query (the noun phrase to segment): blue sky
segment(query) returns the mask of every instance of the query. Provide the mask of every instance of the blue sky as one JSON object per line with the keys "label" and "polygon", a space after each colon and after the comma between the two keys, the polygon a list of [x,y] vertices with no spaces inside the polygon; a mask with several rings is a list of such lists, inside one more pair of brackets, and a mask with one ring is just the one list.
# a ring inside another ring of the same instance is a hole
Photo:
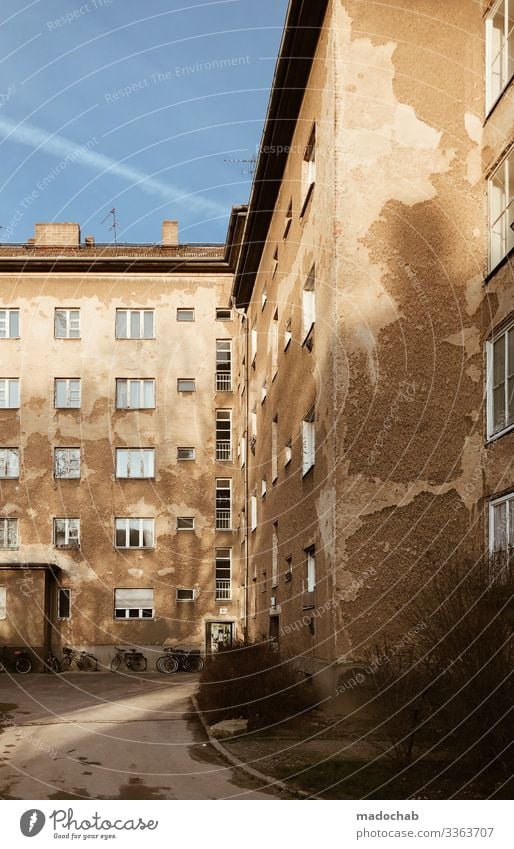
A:
{"label": "blue sky", "polygon": [[178,219],[183,242],[224,242],[230,206],[248,201],[251,177],[241,172],[252,167],[223,161],[252,157],[259,143],[288,0],[218,0],[214,2],[179,0],[152,0],[147,4],[130,0],[2,0],[0,15],[1,56],[0,91],[1,198],[0,241],[22,242],[32,235],[34,221],[79,221],[83,235],[91,233],[99,241],[110,241],[109,223],[101,224],[110,209],[116,206],[119,241],[160,242],[162,219]]}

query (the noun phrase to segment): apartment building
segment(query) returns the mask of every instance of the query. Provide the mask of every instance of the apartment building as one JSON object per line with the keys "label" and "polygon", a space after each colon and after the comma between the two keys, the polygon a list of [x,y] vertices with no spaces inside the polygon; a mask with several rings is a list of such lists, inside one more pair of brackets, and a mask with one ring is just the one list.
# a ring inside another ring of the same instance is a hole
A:
{"label": "apartment building", "polygon": [[133,644],[151,649],[166,643],[196,646],[208,651],[237,634],[243,604],[238,550],[234,548],[232,489],[234,475],[232,349],[237,324],[230,296],[243,210],[233,210],[226,246],[179,245],[177,222],[164,222],[162,245],[95,245],[91,237],[82,241],[77,223],[37,224],[30,244],[0,247],[0,631],[2,644],[31,646],[38,654],[69,644],[91,648],[105,664],[111,659],[113,644]]}
{"label": "apartment building", "polygon": [[403,615],[431,575],[465,552],[476,553],[514,543],[513,417],[514,309],[512,280],[514,147],[512,2],[386,2],[378,5],[349,0],[290,4],[266,120],[234,286],[234,303],[245,312],[249,354],[246,361],[249,444],[247,456],[249,632],[256,638],[273,637],[322,682],[343,679],[386,634],[393,643],[405,628]]}

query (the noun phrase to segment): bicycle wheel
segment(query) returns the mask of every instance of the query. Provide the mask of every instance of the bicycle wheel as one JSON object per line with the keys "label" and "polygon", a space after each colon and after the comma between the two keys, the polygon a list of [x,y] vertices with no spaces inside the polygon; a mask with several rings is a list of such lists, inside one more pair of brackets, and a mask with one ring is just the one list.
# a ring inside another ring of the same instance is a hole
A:
{"label": "bicycle wheel", "polygon": [[61,669],[58,659],[52,655],[48,657],[47,664],[46,663],[48,671],[55,673],[60,673]]}
{"label": "bicycle wheel", "polygon": [[81,670],[86,671],[97,671],[97,661],[95,657],[91,655],[83,655],[78,662],[78,666]]}
{"label": "bicycle wheel", "polygon": [[202,671],[204,667],[204,662],[203,658],[199,655],[190,655],[187,660],[187,665],[188,671],[195,673]]}
{"label": "bicycle wheel", "polygon": [[111,660],[110,667],[111,671],[114,672],[118,671],[119,668],[121,664],[121,659],[119,655],[115,655],[115,657]]}
{"label": "bicycle wheel", "polygon": [[164,665],[164,661],[166,660],[166,656],[163,655],[158,658],[156,662],[156,668],[160,673],[164,673],[165,672]]}
{"label": "bicycle wheel", "polygon": [[60,667],[61,671],[68,671],[71,667],[72,658],[71,655],[65,655],[62,660],[60,664]]}
{"label": "bicycle wheel", "polygon": [[32,668],[32,663],[29,657],[23,656],[16,660],[15,665],[16,672],[20,674],[26,674],[30,672]]}
{"label": "bicycle wheel", "polygon": [[147,666],[147,658],[143,656],[133,657],[130,662],[130,667],[133,671],[138,672],[142,672],[146,670]]}
{"label": "bicycle wheel", "polygon": [[179,665],[178,661],[173,655],[169,654],[162,658],[163,662],[162,664],[163,670],[161,670],[167,674],[171,674],[177,672]]}

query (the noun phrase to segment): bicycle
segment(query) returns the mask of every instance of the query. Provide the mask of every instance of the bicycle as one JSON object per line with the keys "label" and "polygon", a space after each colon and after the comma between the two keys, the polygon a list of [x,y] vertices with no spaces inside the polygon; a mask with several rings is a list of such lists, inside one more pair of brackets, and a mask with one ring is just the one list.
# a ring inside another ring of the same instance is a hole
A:
{"label": "bicycle", "polygon": [[137,672],[144,672],[147,668],[147,659],[142,652],[139,652],[132,648],[121,647],[115,646],[115,655],[111,662],[110,666],[111,672],[116,672],[120,667],[122,662],[124,662],[127,669]]}
{"label": "bicycle", "polygon": [[65,671],[70,669],[73,662],[80,671],[97,671],[98,667],[98,660],[93,654],[83,651],[79,651],[70,647],[63,647],[63,658],[60,664],[60,671]]}
{"label": "bicycle", "polygon": [[47,671],[55,673],[59,673],[61,670],[61,665],[57,657],[53,653],[50,648],[48,654],[46,661],[46,665]]}
{"label": "bicycle", "polygon": [[7,646],[3,646],[2,651],[2,655],[0,661],[0,674],[8,671],[9,666],[14,667],[14,670],[19,674],[26,674],[30,672],[32,668],[32,661],[28,653],[22,649],[13,649],[11,652],[11,656],[8,660],[7,651]]}
{"label": "bicycle", "polygon": [[177,672],[179,670],[192,673],[199,672],[204,668],[204,661],[198,650],[193,650],[187,651],[176,647],[163,647],[164,654],[157,659],[156,666],[159,672],[169,674]]}

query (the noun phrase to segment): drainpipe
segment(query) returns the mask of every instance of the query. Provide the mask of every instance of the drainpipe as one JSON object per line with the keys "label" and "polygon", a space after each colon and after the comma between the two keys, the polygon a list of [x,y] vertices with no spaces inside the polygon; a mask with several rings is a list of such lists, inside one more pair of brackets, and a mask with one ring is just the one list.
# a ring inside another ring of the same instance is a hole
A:
{"label": "drainpipe", "polygon": [[244,638],[246,643],[248,641],[249,631],[249,602],[248,598],[249,592],[249,550],[248,527],[249,491],[249,480],[248,469],[251,453],[248,436],[249,430],[248,426],[249,420],[249,346],[248,316],[245,309],[236,307],[234,298],[233,304],[237,314],[243,317],[245,338],[244,337],[245,360],[245,366],[243,378],[245,382],[244,432],[245,442],[244,491],[244,511],[245,525],[244,530],[245,552],[244,579]]}

